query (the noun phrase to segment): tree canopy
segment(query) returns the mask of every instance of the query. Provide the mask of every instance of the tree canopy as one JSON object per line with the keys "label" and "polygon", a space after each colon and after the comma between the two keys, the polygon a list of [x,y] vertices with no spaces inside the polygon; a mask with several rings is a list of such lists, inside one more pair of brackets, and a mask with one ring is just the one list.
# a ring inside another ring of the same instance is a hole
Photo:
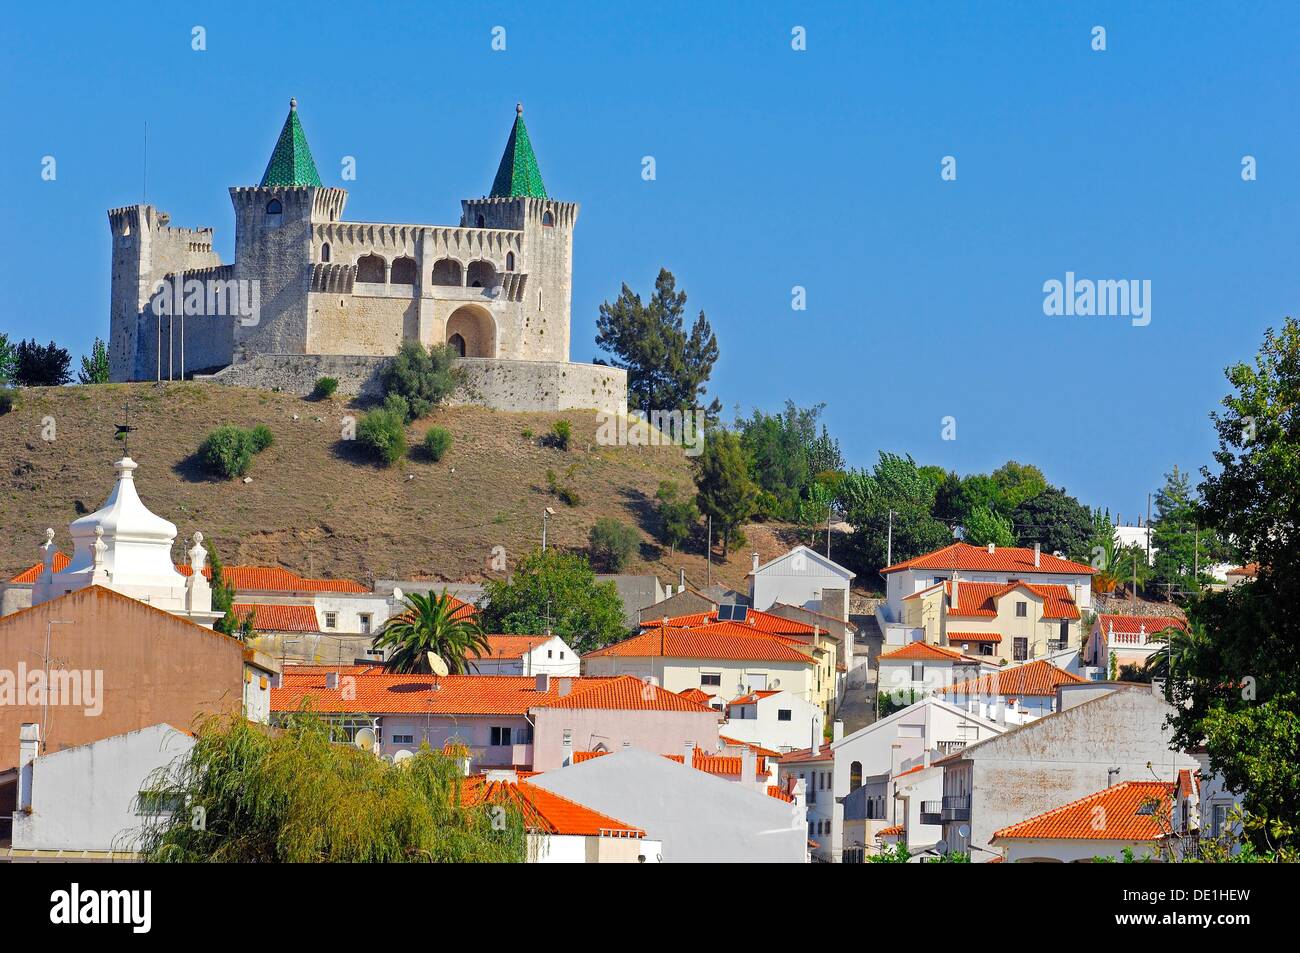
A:
{"label": "tree canopy", "polygon": [[626,634],[623,603],[613,582],[599,583],[586,557],[550,548],[544,551],[536,550],[522,560],[508,580],[487,580],[484,590],[484,604],[481,609],[481,625],[486,632],[536,634],[550,630],[581,654],[600,647]]}

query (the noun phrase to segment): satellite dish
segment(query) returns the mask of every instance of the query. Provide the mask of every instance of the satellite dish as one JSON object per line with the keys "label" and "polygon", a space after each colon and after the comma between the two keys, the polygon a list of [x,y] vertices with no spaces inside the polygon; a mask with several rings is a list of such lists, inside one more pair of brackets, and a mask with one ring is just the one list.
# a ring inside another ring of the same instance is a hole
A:
{"label": "satellite dish", "polygon": [[414,754],[409,749],[402,749],[395,753],[392,760],[396,764],[401,764],[413,758]]}
{"label": "satellite dish", "polygon": [[394,601],[400,602],[403,598],[403,594],[401,589],[395,586],[392,594]]}
{"label": "satellite dish", "polygon": [[772,681],[771,686],[774,690],[775,689],[779,688],[781,684],[781,679],[777,678]]}
{"label": "satellite dish", "polygon": [[949,853],[947,842],[942,839],[936,843],[934,849],[937,854],[942,855]]}
{"label": "satellite dish", "polygon": [[958,827],[957,832],[963,840],[968,839],[970,835],[970,826],[964,824]]}
{"label": "satellite dish", "polygon": [[377,741],[377,736],[373,729],[369,728],[360,728],[354,737],[354,745],[360,749],[365,751],[369,751],[373,749]]}
{"label": "satellite dish", "polygon": [[435,653],[430,650],[427,655],[431,670],[435,675],[442,676],[448,675],[449,670],[445,661]]}

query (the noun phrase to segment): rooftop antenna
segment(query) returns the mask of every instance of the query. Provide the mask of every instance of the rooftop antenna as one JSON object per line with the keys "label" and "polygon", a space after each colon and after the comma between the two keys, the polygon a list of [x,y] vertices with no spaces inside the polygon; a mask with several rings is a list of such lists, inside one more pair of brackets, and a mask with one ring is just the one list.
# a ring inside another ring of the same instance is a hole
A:
{"label": "rooftop antenna", "polygon": [[129,399],[125,404],[125,422],[116,425],[115,439],[120,439],[123,443],[123,455],[129,458],[129,434],[136,429],[130,425],[129,410]]}

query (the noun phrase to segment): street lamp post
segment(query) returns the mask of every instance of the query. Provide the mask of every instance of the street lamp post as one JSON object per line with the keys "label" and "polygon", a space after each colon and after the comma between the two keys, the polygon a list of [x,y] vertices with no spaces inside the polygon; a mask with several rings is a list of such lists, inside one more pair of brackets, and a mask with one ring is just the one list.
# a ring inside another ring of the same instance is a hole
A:
{"label": "street lamp post", "polygon": [[542,543],[541,548],[544,553],[547,548],[547,522],[549,517],[555,515],[555,511],[551,507],[547,506],[543,512]]}

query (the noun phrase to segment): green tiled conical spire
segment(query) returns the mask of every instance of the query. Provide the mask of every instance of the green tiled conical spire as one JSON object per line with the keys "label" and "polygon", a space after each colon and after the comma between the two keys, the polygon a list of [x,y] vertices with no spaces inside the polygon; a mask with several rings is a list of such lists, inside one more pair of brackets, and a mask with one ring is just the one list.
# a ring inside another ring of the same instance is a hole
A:
{"label": "green tiled conical spire", "polygon": [[323,186],[309,149],[303,129],[296,112],[297,106],[296,99],[291,99],[289,112],[261,182],[261,187]]}
{"label": "green tiled conical spire", "polygon": [[516,197],[525,196],[537,198],[547,198],[537,161],[522,117],[523,105],[517,103],[515,120],[490,193],[490,197]]}

